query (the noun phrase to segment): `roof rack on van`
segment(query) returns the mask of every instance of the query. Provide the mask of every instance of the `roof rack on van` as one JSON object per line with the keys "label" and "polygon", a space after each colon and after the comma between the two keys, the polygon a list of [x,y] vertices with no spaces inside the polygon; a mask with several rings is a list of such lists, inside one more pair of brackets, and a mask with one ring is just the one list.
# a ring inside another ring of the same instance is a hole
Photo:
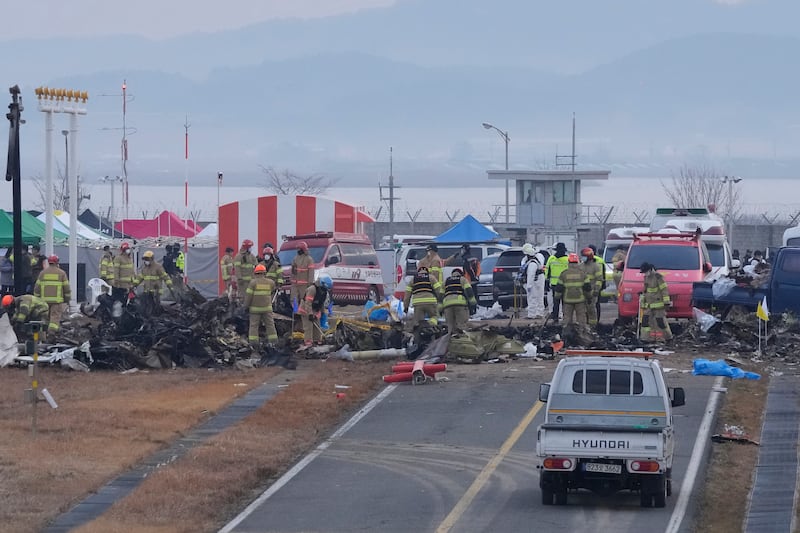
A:
{"label": "roof rack on van", "polygon": [[659,215],[688,216],[695,215],[709,215],[712,211],[707,208],[656,208],[656,214]]}
{"label": "roof rack on van", "polygon": [[675,239],[697,241],[701,238],[701,231],[691,232],[682,232],[678,231],[672,232],[666,232],[662,230],[658,232],[639,233],[634,235],[635,240],[671,239]]}
{"label": "roof rack on van", "polygon": [[591,356],[614,357],[640,357],[646,360],[653,356],[653,352],[625,351],[601,350],[594,350],[586,349],[584,350],[570,349],[565,350],[566,356]]}
{"label": "roof rack on van", "polygon": [[368,237],[364,234],[356,233],[334,232],[329,231],[325,232],[315,232],[290,236],[282,235],[282,240],[287,241],[313,239],[320,239],[333,238],[340,241],[363,242],[370,242]]}

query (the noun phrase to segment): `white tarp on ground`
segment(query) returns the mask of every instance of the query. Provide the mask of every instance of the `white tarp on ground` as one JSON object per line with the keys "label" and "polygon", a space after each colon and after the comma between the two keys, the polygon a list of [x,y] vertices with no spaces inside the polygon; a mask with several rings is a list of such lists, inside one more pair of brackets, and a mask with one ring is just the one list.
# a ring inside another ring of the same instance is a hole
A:
{"label": "white tarp on ground", "polygon": [[15,359],[18,355],[18,350],[17,345],[18,339],[10,323],[8,314],[3,314],[0,318],[0,367],[4,367],[14,362]]}

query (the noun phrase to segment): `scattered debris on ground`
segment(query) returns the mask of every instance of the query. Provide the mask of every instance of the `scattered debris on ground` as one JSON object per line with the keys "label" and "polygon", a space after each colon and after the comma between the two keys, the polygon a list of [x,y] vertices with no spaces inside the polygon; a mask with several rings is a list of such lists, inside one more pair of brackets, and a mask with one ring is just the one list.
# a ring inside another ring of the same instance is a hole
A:
{"label": "scattered debris on ground", "polygon": [[712,441],[718,443],[733,442],[743,444],[761,445],[758,441],[753,440],[752,438],[741,426],[725,424],[722,433],[712,435]]}

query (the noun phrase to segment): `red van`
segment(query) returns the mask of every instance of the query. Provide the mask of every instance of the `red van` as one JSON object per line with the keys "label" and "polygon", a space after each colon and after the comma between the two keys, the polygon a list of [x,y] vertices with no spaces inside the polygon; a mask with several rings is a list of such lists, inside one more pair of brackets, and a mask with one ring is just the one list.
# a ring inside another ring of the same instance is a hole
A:
{"label": "red van", "polygon": [[711,260],[707,248],[700,238],[700,233],[684,233],[666,229],[656,233],[636,234],[629,248],[625,262],[618,301],[619,317],[637,317],[639,310],[639,296],[643,290],[643,276],[640,272],[641,265],[645,262],[653,264],[658,272],[662,274],[667,283],[672,305],[667,311],[667,316],[673,318],[692,318],[692,295],[693,283],[703,281],[712,270]]}
{"label": "red van", "polygon": [[357,304],[362,305],[369,300],[379,303],[383,300],[384,291],[382,274],[376,252],[367,235],[337,232],[318,232],[285,237],[277,255],[281,263],[285,280],[284,291],[288,293],[291,280],[291,265],[301,241],[308,244],[308,252],[314,263],[315,277],[324,272],[330,275],[333,281],[332,299],[338,305]]}

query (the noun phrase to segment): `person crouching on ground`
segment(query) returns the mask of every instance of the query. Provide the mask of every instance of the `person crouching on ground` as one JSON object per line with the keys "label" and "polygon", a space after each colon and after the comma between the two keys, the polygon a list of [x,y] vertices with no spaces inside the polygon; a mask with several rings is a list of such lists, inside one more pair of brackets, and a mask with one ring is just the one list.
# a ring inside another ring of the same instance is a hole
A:
{"label": "person crouching on ground", "polygon": [[477,307],[477,303],[471,286],[464,276],[461,268],[455,268],[445,282],[444,289],[444,296],[441,306],[448,329],[449,334],[464,330],[469,319],[470,315],[474,313]]}
{"label": "person crouching on ground", "polygon": [[317,280],[306,289],[304,298],[297,312],[301,315],[303,325],[304,339],[304,346],[311,346],[313,343],[322,344],[322,337],[323,333],[320,324],[320,320],[325,310],[325,303],[332,289],[333,283],[332,278],[327,274],[320,274]]}

